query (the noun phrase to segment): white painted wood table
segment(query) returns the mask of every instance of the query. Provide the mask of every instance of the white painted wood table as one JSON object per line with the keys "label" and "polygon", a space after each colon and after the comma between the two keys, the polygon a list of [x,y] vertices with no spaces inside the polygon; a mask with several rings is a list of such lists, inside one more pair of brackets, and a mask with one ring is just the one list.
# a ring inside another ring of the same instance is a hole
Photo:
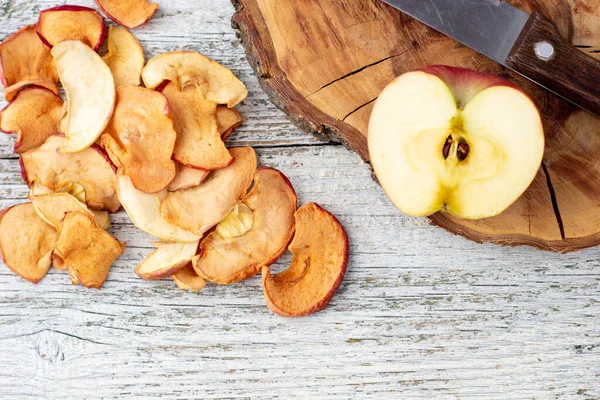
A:
{"label": "white painted wood table", "polygon": [[[427,220],[409,218],[396,211],[372,179],[369,167],[344,147],[304,134],[270,103],[260,87],[229,24],[233,9],[228,0],[165,0],[147,27],[134,31],[144,45],[148,57],[171,49],[195,49],[230,67],[247,85],[251,94],[240,108],[248,122],[232,136],[231,145],[254,145],[263,164],[281,169],[292,181],[301,202],[316,201],[337,215],[349,233],[351,254],[348,274],[327,310],[306,318],[288,320],[273,315],[265,306],[259,277],[231,286],[210,285],[198,294],[178,290],[172,281],[142,282],[132,269],[150,250],[151,238],[133,227],[123,212],[113,215],[111,232],[128,243],[127,252],[116,262],[102,291],[72,286],[66,273],[54,270],[37,286],[24,281],[0,266],[0,399],[166,398],[342,398],[553,399],[600,399],[600,247],[564,256],[535,250],[476,244],[428,225]],[[2,208],[24,201],[28,192],[20,177],[17,159],[11,153],[13,137],[0,135],[0,201]],[[65,2],[49,0],[0,0],[0,39],[36,19],[39,10]],[[276,264],[276,271],[285,268],[291,259],[287,254]],[[94,7],[92,0],[67,1]]]}

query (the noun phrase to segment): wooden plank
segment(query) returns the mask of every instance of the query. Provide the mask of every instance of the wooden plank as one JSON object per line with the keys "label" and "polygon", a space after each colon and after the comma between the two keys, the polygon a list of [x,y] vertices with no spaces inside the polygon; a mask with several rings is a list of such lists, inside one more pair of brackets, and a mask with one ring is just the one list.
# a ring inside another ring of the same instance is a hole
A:
{"label": "wooden plank", "polygon": [[[390,203],[373,180],[368,166],[340,145],[323,145],[293,127],[259,90],[228,24],[233,10],[227,0],[161,0],[162,12],[142,32],[158,36],[153,52],[190,45],[217,58],[230,59],[252,91],[242,110],[249,120],[243,133],[234,135],[235,144],[255,144],[262,164],[281,169],[291,180],[302,203],[315,200],[338,216],[350,236],[351,256],[347,277],[326,311],[294,321],[272,315],[263,301],[259,278],[226,287],[211,285],[198,294],[179,291],[171,281],[145,282],[136,277],[132,269],[150,250],[151,238],[133,227],[123,211],[113,216],[111,232],[130,245],[112,269],[105,287],[99,292],[72,286],[66,273],[54,270],[38,285],[28,284],[0,266],[0,399],[134,398],[371,398],[516,399],[545,398],[600,399],[600,249],[591,249],[564,256],[523,247],[513,248],[476,244],[429,225],[426,220],[404,217]],[[17,161],[9,156],[11,142],[0,135],[0,208],[23,201],[28,189],[21,183]],[[0,36],[34,20],[34,13],[59,1],[0,1]],[[286,253],[273,269],[283,270],[291,259]],[[89,5],[91,1],[68,2]],[[224,37],[232,41],[220,46]]]}

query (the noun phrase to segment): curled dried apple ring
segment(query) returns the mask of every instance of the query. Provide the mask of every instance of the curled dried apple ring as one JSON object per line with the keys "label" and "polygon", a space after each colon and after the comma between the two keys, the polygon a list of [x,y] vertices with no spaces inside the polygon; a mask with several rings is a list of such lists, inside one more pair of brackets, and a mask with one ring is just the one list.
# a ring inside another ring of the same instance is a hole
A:
{"label": "curled dried apple ring", "polygon": [[338,288],[345,274],[348,260],[348,241],[345,231],[337,219],[333,215],[314,203],[308,203],[297,210],[295,214],[296,226],[296,233],[288,249],[294,254],[289,270],[288,269],[271,277],[269,266],[262,268],[262,275],[264,295],[268,306],[274,313],[286,317],[297,317],[307,315],[324,309]]}

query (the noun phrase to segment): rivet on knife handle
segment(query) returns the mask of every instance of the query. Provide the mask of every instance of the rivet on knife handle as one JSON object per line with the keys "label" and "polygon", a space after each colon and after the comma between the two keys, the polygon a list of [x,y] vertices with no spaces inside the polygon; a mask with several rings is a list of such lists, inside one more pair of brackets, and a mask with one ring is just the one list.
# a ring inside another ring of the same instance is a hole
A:
{"label": "rivet on knife handle", "polygon": [[600,118],[600,61],[582,52],[563,39],[554,24],[539,14],[533,12],[506,60],[507,66],[561,96],[568,99]]}

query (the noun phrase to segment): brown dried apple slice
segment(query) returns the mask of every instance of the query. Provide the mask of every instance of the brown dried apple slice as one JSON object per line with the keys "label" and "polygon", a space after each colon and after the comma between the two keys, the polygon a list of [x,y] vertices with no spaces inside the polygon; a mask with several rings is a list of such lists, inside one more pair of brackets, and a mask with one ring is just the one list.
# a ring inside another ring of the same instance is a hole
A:
{"label": "brown dried apple slice", "polygon": [[86,205],[70,194],[66,193],[52,193],[54,194],[36,195],[30,195],[28,200],[31,200],[34,207],[39,216],[46,222],[58,230],[65,216],[69,212],[80,212],[93,217],[97,226],[103,229],[107,229],[110,225],[108,214],[107,212],[97,212],[95,213],[88,209]]}
{"label": "brown dried apple slice", "polygon": [[229,149],[235,161],[226,168],[212,172],[208,178],[199,186],[190,189],[173,192],[162,200],[161,214],[165,220],[195,234],[200,236],[221,221],[246,193],[252,182],[257,163],[256,154],[251,147]]}
{"label": "brown dried apple slice", "polygon": [[264,295],[268,306],[274,313],[286,317],[299,317],[319,311],[325,308],[341,283],[345,274],[348,260],[348,241],[345,231],[337,219],[333,215],[314,203],[308,203],[297,210],[295,215],[296,223],[296,232],[289,249],[294,255],[289,269],[271,277],[269,266],[265,266],[262,270],[262,275]]}
{"label": "brown dried apple slice", "polygon": [[134,225],[140,229],[164,241],[179,242],[194,242],[200,240],[201,236],[185,230],[177,226],[166,221],[161,215],[161,203],[168,195],[166,189],[156,194],[147,194],[135,188],[130,178],[119,174],[118,179],[118,193],[119,199]]}
{"label": "brown dried apple slice", "polygon": [[31,203],[24,203],[0,212],[0,255],[9,269],[22,278],[37,284],[47,273],[51,265],[52,254],[57,241],[57,232],[39,217]]}
{"label": "brown dried apple slice", "polygon": [[26,26],[8,37],[0,45],[0,81],[4,89],[4,96],[8,101],[12,100],[18,91],[25,86],[34,85],[44,87],[58,95],[58,73],[49,49],[39,38],[35,31],[35,26]]}
{"label": "brown dried apple slice", "polygon": [[36,149],[21,154],[21,165],[23,178],[31,188],[35,183],[45,186],[54,192],[66,191],[74,195],[81,186],[85,192],[85,202],[89,208],[99,210],[107,210],[114,213],[121,207],[117,197],[117,185],[116,172],[104,150],[95,144],[80,153],[65,153],[61,151],[66,139],[61,136],[50,136],[43,145]]}
{"label": "brown dried apple slice", "polygon": [[96,3],[105,14],[113,21],[118,24],[132,29],[144,25],[153,15],[159,7],[158,4],[152,3],[146,0],[95,0]]}
{"label": "brown dried apple slice", "polygon": [[180,289],[185,290],[194,291],[196,292],[201,290],[205,287],[206,283],[205,279],[197,275],[190,263],[172,275],[172,279]]}
{"label": "brown dried apple slice", "polygon": [[175,83],[179,91],[191,85],[198,89],[206,100],[219,104],[225,104],[231,108],[246,98],[248,93],[246,87],[230,70],[200,53],[189,51],[175,51],[159,55],[149,60],[142,72],[142,78],[146,86],[153,89],[157,87],[167,80]]}
{"label": "brown dried apple slice", "polygon": [[60,42],[67,40],[76,40],[84,43],[95,51],[99,49],[104,39],[106,32],[106,28],[100,14],[93,9],[86,7],[70,5],[63,5],[41,11],[39,17],[36,27],[36,32],[40,38],[48,47],[52,47]]}
{"label": "brown dried apple slice", "polygon": [[162,92],[168,99],[177,137],[173,154],[174,159],[187,166],[207,170],[214,170],[223,168],[230,164],[233,160],[218,131],[217,118],[217,103],[206,100],[198,89],[192,86],[185,87],[180,91],[174,83],[169,83],[163,88]]}
{"label": "brown dried apple slice", "polygon": [[147,280],[159,280],[170,276],[174,274],[182,268],[189,264],[192,258],[197,252],[199,241],[187,243],[156,243],[155,246],[157,249],[144,259],[135,269],[136,274],[141,278]]}
{"label": "brown dried apple slice", "polygon": [[110,269],[114,261],[123,254],[126,244],[122,243],[101,228],[97,227],[93,217],[82,212],[68,212],[65,217],[59,229],[59,235],[54,253],[54,258],[57,264],[67,268],[71,277],[73,284],[82,284],[88,288],[101,288],[107,277]]}
{"label": "brown dried apple slice", "polygon": [[112,72],[116,87],[126,84],[140,85],[141,81],[141,72],[145,64],[145,60],[142,46],[136,37],[125,28],[118,26],[110,26],[108,36],[108,53],[102,57]]}
{"label": "brown dried apple slice", "polygon": [[[228,284],[244,280],[256,275],[264,267],[270,265],[280,257],[294,236],[294,213],[296,209],[296,195],[290,182],[280,171],[270,168],[260,168],[255,175],[253,189],[242,199],[242,207],[233,210],[235,215],[230,214],[222,223],[201,242],[198,255],[192,259],[196,273],[208,281],[220,284]],[[247,214],[250,209],[251,217]]]}
{"label": "brown dried apple slice", "polygon": [[119,168],[121,173],[129,177],[137,189],[147,193],[157,193],[166,188],[174,179],[176,173],[175,162],[171,159],[177,135],[173,127],[173,122],[168,114],[169,108],[168,102],[165,96],[155,91],[135,85],[124,85],[117,88],[117,100],[113,116],[106,130],[101,139],[102,146],[106,149],[111,159]]}
{"label": "brown dried apple slice", "polygon": [[104,131],[111,117],[115,103],[115,90],[114,81],[110,70],[97,53],[80,41],[68,40],[56,44],[51,51],[58,69],[60,78],[67,95],[66,132],[67,139],[63,151],[73,153],[81,151],[92,145]]}
{"label": "brown dried apple slice", "polygon": [[0,131],[7,133],[17,133],[17,138],[14,148],[14,153],[22,153],[41,146],[46,140],[50,136],[58,134],[57,124],[61,114],[63,102],[58,96],[48,89],[40,87],[33,86],[22,89],[4,109],[0,111]]}
{"label": "brown dried apple slice", "polygon": [[217,112],[216,115],[219,134],[222,140],[226,141],[233,132],[244,122],[244,118],[239,112],[232,108],[229,108],[223,105],[219,105],[217,108]]}
{"label": "brown dried apple slice", "polygon": [[198,186],[209,176],[210,172],[205,170],[197,169],[188,167],[180,163],[176,163],[176,174],[175,178],[168,187],[168,191],[171,192],[192,188]]}

